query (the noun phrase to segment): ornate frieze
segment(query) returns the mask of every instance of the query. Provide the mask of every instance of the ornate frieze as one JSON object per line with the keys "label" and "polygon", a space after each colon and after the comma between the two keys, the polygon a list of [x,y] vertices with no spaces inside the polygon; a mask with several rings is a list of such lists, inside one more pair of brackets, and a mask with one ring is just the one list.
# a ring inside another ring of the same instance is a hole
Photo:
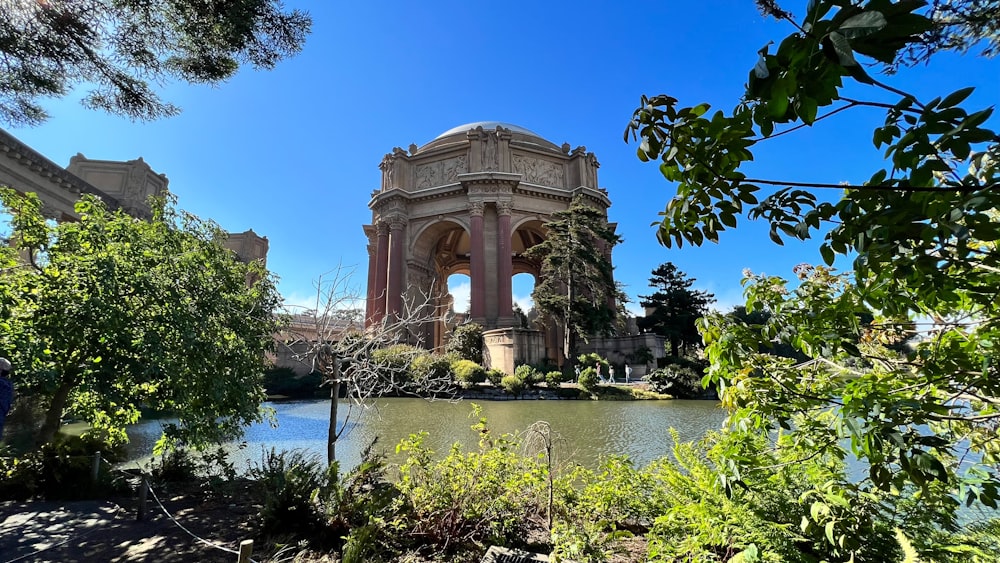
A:
{"label": "ornate frieze", "polygon": [[430,188],[458,181],[458,175],[468,172],[468,167],[467,156],[463,155],[457,157],[428,163],[419,165],[415,167],[416,189],[423,189]]}
{"label": "ornate frieze", "polygon": [[512,155],[512,164],[514,172],[521,174],[524,182],[547,186],[560,187],[564,186],[564,174],[562,165],[550,161],[517,154]]}

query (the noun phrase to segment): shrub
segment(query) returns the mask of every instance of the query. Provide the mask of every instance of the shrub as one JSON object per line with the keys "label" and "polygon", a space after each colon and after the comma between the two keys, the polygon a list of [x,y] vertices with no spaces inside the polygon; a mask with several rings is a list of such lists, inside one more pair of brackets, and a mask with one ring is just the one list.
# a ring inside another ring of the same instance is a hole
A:
{"label": "shrub", "polygon": [[532,387],[543,381],[544,375],[531,365],[523,364],[515,368],[514,375],[520,379],[524,384],[528,388]]}
{"label": "shrub", "polygon": [[562,372],[554,370],[555,371],[549,371],[545,376],[545,381],[547,386],[552,388],[556,388],[560,386],[564,382],[569,381]]}
{"label": "shrub", "polygon": [[[400,467],[399,489],[413,507],[411,535],[432,547],[435,554],[474,545],[494,544],[521,547],[525,544],[530,523],[538,518],[545,498],[548,471],[538,458],[522,455],[520,446],[510,435],[492,436],[484,419],[480,418],[478,424],[472,427],[480,437],[478,451],[466,453],[457,445],[453,446],[447,456],[439,461],[423,444],[426,433],[412,435],[397,446],[397,452],[406,452],[406,460]],[[475,557],[447,558],[458,561],[478,561],[483,556],[481,552]]]}
{"label": "shrub", "polygon": [[391,379],[399,384],[405,384],[412,381],[410,374],[410,363],[415,358],[428,352],[417,347],[405,344],[398,344],[375,350],[372,354],[372,361],[376,365],[380,378]]}
{"label": "shrub", "polygon": [[701,383],[704,372],[705,365],[700,362],[683,358],[671,358],[666,366],[656,370],[646,376],[652,390],[659,393],[666,393],[680,399],[703,397],[706,392]]}
{"label": "shrub", "polygon": [[609,364],[607,360],[595,353],[591,353],[587,354],[582,354],[576,359],[581,366],[595,368],[599,363],[602,367],[601,372],[607,374],[608,372],[607,368]]}
{"label": "shrub", "polygon": [[453,355],[442,355],[425,352],[415,356],[412,360],[409,367],[412,381],[419,385],[429,380],[438,381],[450,381],[452,378],[451,363],[457,358]]}
{"label": "shrub", "polygon": [[463,359],[469,360],[478,363],[483,362],[483,328],[480,324],[470,322],[458,326],[453,329],[445,348],[447,353],[456,353]]}
{"label": "shrub", "polygon": [[326,482],[326,476],[322,464],[319,459],[300,450],[278,452],[273,448],[264,454],[261,465],[250,469],[250,476],[259,482],[263,495],[262,505],[259,515],[259,523],[262,533],[271,535],[286,534],[306,535],[318,529],[322,522],[321,514],[313,496]]}
{"label": "shrub", "polygon": [[596,371],[593,367],[586,367],[581,372],[578,381],[579,388],[585,391],[590,392],[596,389],[599,380]]}
{"label": "shrub", "polygon": [[24,501],[34,497],[40,486],[39,479],[42,469],[41,457],[36,454],[28,454],[21,457],[7,457],[8,451],[2,451],[0,457],[0,501]]}
{"label": "shrub", "polygon": [[38,494],[49,500],[73,500],[93,497],[110,489],[126,486],[117,473],[112,473],[110,466],[102,461],[100,465],[97,482],[93,482],[92,473],[94,455],[99,451],[103,459],[113,462],[122,458],[121,450],[109,445],[107,434],[91,429],[81,436],[58,434],[53,441],[45,444],[36,452],[28,456],[38,456]]}
{"label": "shrub", "polygon": [[515,396],[520,396],[526,388],[525,382],[522,379],[515,375],[506,375],[501,379],[500,386],[506,392]]}
{"label": "shrub", "polygon": [[486,370],[478,364],[470,360],[464,359],[455,361],[451,365],[451,370],[455,377],[455,379],[465,387],[470,387],[486,380],[487,376]]}
{"label": "shrub", "polygon": [[486,371],[486,377],[490,384],[496,387],[500,387],[503,378],[507,375],[501,370],[493,368]]}

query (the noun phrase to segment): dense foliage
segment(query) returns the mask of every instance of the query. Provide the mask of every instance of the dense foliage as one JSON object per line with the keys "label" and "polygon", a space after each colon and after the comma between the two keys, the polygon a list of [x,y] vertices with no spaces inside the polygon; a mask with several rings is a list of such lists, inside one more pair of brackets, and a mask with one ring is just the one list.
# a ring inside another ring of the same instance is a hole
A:
{"label": "dense foliage", "polygon": [[4,265],[0,279],[0,300],[3,322],[0,328],[0,349],[17,367],[15,383],[21,399],[43,407],[46,412],[37,440],[39,444],[51,441],[65,416],[81,418],[116,441],[123,441],[125,425],[137,422],[142,407],[173,413],[178,419],[165,427],[167,437],[198,446],[233,436],[262,416],[264,355],[273,345],[273,336],[282,322],[274,314],[280,299],[271,276],[258,263],[242,264],[223,244],[226,234],[217,226],[176,210],[167,202],[159,202],[150,221],[135,219],[120,211],[111,212],[96,198],[85,197],[75,206],[81,220],[56,224],[43,219],[39,198],[5,189],[0,194],[5,210],[12,216],[12,246],[0,248]]}
{"label": "dense foliage", "polygon": [[[658,237],[667,246],[718,240],[721,231],[736,227],[740,215],[770,222],[773,242],[821,236],[820,258],[830,267],[839,255],[853,262],[853,275],[842,275],[824,267],[799,266],[797,282],[747,273],[747,313],[767,312],[765,322],[750,324],[731,316],[712,314],[701,325],[711,367],[708,380],[719,383],[733,430],[767,435],[779,427],[789,429],[785,445],[803,450],[803,456],[829,455],[836,459],[859,457],[869,469],[863,479],[834,478],[827,491],[817,487],[810,495],[839,495],[837,503],[861,512],[870,496],[919,494],[920,502],[948,507],[958,502],[996,506],[1000,496],[1000,451],[996,344],[1000,339],[1000,255],[996,244],[1000,237],[1000,136],[985,127],[994,109],[966,107],[972,88],[943,91],[940,97],[923,100],[872,77],[869,67],[896,64],[904,48],[918,46],[943,24],[920,2],[820,0],[811,3],[801,22],[765,1],[767,11],[795,27],[774,49],[766,45],[748,78],[746,95],[732,111],[710,113],[708,104],[685,107],[668,95],[644,98],[627,132],[640,138],[639,159],[659,159],[663,176],[678,188],[664,211]],[[742,171],[757,145],[783,134],[804,134],[837,113],[870,107],[884,112],[885,120],[873,126],[872,143],[885,151],[885,166],[859,184],[751,179]],[[830,543],[845,545],[859,533],[848,522],[819,510],[808,513],[803,527],[827,527]],[[755,467],[772,465],[760,457],[734,455],[724,472],[729,484],[741,482]],[[767,353],[767,346],[784,343],[809,360],[804,362]],[[819,189],[841,189],[839,201],[825,202],[815,194]],[[955,524],[952,508],[942,508],[944,528]],[[761,185],[785,186],[761,197]],[[860,556],[864,545],[843,552]],[[996,13],[995,1],[981,4]]]}
{"label": "dense foliage", "polygon": [[140,120],[176,114],[180,109],[160,99],[154,88],[173,78],[193,83],[217,84],[235,75],[242,65],[271,70],[279,61],[300,51],[311,26],[311,18],[300,10],[285,11],[280,0],[154,0],[125,0],[110,2],[99,0],[13,0],[0,3],[0,118],[12,124],[38,124],[48,117],[39,103],[40,98],[65,96],[78,86],[93,88],[83,98],[83,105]]}
{"label": "dense foliage", "polygon": [[713,295],[707,291],[690,289],[696,280],[683,273],[671,262],[667,262],[654,269],[648,284],[657,291],[648,296],[640,296],[642,307],[653,310],[645,316],[637,319],[639,328],[666,337],[669,344],[670,356],[677,357],[691,353],[701,345],[701,339],[696,326],[696,321],[704,315],[715,300]]}
{"label": "dense foliage", "polygon": [[483,327],[477,323],[469,322],[455,327],[451,332],[445,350],[450,353],[456,353],[464,359],[478,363],[482,363],[483,359]]}
{"label": "dense foliage", "polygon": [[614,282],[611,256],[612,248],[622,240],[609,224],[605,213],[589,203],[584,196],[576,196],[567,210],[553,213],[547,223],[545,240],[525,251],[525,256],[541,263],[538,280],[532,294],[533,303],[544,319],[555,323],[564,331],[563,353],[567,367],[575,360],[578,337],[586,339],[593,334],[614,332],[620,293]]}

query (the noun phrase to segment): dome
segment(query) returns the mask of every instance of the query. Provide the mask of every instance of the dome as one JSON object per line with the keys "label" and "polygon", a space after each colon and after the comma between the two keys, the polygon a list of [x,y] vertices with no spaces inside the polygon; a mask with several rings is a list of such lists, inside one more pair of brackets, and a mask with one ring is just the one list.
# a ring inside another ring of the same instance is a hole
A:
{"label": "dome", "polygon": [[560,151],[558,146],[530,130],[515,124],[498,121],[478,121],[454,127],[440,134],[431,141],[420,148],[421,151],[429,148],[433,148],[459,141],[465,141],[467,132],[481,127],[486,131],[495,130],[498,126],[508,130],[512,133],[512,140],[517,142],[534,145],[537,147],[556,151]]}
{"label": "dome", "polygon": [[497,121],[480,121],[461,125],[448,130],[437,136],[434,140],[437,140],[449,136],[462,133],[481,127],[485,130],[494,130],[499,126],[510,130],[514,133],[541,138],[537,133],[517,125],[509,123]]}

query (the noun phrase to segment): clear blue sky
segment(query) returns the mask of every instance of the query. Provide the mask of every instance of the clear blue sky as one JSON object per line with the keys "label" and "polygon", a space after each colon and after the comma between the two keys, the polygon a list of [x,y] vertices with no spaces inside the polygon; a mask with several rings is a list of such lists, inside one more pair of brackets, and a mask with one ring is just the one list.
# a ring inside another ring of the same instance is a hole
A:
{"label": "clear blue sky", "polygon": [[[12,133],[62,166],[78,151],[90,158],[126,160],[141,156],[158,172],[166,174],[182,208],[214,220],[230,231],[253,229],[270,240],[269,268],[280,277],[280,290],[293,303],[314,295],[312,281],[339,263],[358,266],[357,284],[363,286],[368,263],[361,225],[370,222],[369,193],[380,185],[379,161],[395,146],[421,145],[456,125],[494,119],[521,125],[558,144],[585,145],[600,161],[599,181],[612,198],[611,217],[625,241],[615,251],[616,275],[632,297],[647,293],[649,272],[668,260],[697,280],[695,287],[714,292],[722,309],[740,302],[742,269],[788,276],[797,262],[820,262],[815,244],[771,244],[764,224],[741,223],[739,230],[724,233],[720,244],[679,250],[660,247],[651,226],[674,190],[652,163],[644,164],[635,157],[636,144],[623,144],[622,133],[641,94],[669,93],[688,106],[704,101],[728,111],[737,103],[759,48],[788,34],[791,27],[761,17],[750,0],[687,2],[544,2],[521,0],[505,2],[309,2],[298,0],[285,5],[309,10],[315,22],[302,54],[266,73],[247,69],[220,88],[169,84],[163,96],[184,109],[179,117],[141,124],[83,109],[73,97],[46,104],[52,118],[40,127],[11,129]],[[884,118],[877,110],[844,114],[756,149],[752,176],[802,181],[861,183],[876,169],[881,155],[871,144],[871,129]],[[978,87],[968,107],[983,107],[1000,102],[1000,62],[942,54],[931,66],[909,69],[890,79],[893,84],[927,98],[971,85]],[[781,3],[799,16],[805,1]],[[856,98],[878,96],[868,88],[851,91]]]}

